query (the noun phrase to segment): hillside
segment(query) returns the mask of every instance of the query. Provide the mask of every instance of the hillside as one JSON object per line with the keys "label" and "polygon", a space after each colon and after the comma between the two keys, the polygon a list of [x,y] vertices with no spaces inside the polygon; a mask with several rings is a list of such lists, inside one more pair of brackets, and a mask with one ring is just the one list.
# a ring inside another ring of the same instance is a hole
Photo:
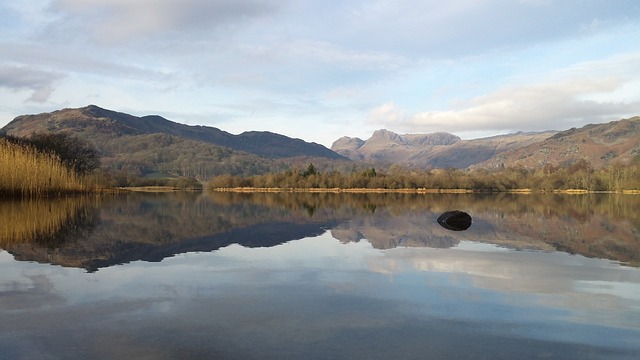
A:
{"label": "hillside", "polygon": [[640,155],[640,116],[602,124],[590,124],[580,128],[573,128],[556,134],[541,142],[534,143],[504,152],[486,161],[477,164],[477,167],[492,168],[507,166],[522,166],[526,168],[533,168],[549,164],[554,166],[565,167],[584,159],[594,168],[601,168],[613,164],[628,164]]}
{"label": "hillside", "polygon": [[606,167],[611,164],[627,164],[640,155],[640,116],[602,124],[591,124],[579,129],[573,128],[565,131],[523,132],[469,140],[463,140],[449,133],[413,134],[400,135],[387,130],[376,130],[368,141],[357,138],[343,137],[333,142],[332,150],[352,160],[381,164],[401,164],[421,168],[495,168],[519,166],[533,168],[548,164],[561,167],[569,166],[583,159],[596,168]]}
{"label": "hillside", "polygon": [[[523,132],[470,140],[464,140],[455,135],[443,132],[427,134],[397,134],[388,130],[376,130],[368,140],[348,137],[343,137],[335,141],[330,150],[321,145],[269,132],[250,131],[235,135],[213,127],[184,125],[153,114],[140,117],[113,111],[91,105],[83,108],[58,110],[50,113],[19,116],[0,130],[1,133],[17,136],[29,136],[35,133],[62,132],[70,133],[88,141],[99,150],[103,167],[117,173],[140,176],[187,176],[207,179],[216,175],[227,174],[244,176],[283,171],[294,166],[305,167],[311,162],[326,169],[352,169],[356,166],[368,166],[383,167],[396,164],[425,169],[438,168],[497,168],[517,166],[533,168],[546,165],[565,167],[584,159],[595,168],[628,163],[640,155],[640,117],[570,129],[565,131]],[[357,164],[347,164],[351,160]]]}
{"label": "hillside", "polygon": [[191,126],[174,122],[157,115],[152,115],[140,117],[104,109],[93,104],[83,108],[58,110],[50,113],[19,116],[0,130],[9,135],[24,137],[34,133],[65,132],[70,133],[88,141],[99,149],[103,166],[108,168],[138,175],[144,175],[157,172],[186,176],[197,176],[203,178],[226,173],[246,175],[268,172],[282,166],[286,159],[301,158],[332,160],[346,159],[321,145],[269,132],[250,131],[237,135],[232,134],[213,127],[201,126]]}
{"label": "hillside", "polygon": [[387,130],[378,130],[366,141],[356,138],[343,137],[335,142],[330,149],[354,161],[380,162],[389,164],[397,163],[425,168],[466,168],[470,166],[487,160],[496,155],[512,149],[540,142],[557,133],[553,131],[534,133],[518,133],[471,140],[463,140],[456,136],[448,133],[416,134],[400,135]]}

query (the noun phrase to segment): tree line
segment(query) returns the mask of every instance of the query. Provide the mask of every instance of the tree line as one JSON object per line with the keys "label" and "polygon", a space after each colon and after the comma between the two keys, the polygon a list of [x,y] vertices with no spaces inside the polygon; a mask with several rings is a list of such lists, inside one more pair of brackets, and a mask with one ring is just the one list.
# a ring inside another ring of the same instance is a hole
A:
{"label": "tree line", "polygon": [[26,148],[31,148],[39,153],[48,154],[59,159],[62,164],[79,175],[87,175],[100,167],[99,151],[92,145],[74,136],[64,133],[37,133],[29,137],[18,137],[7,135],[0,136],[8,142]]}
{"label": "tree line", "polygon": [[585,160],[581,160],[568,167],[562,167],[547,165],[534,169],[519,167],[511,167],[500,169],[450,169],[414,170],[394,165],[384,172],[373,168],[349,172],[329,171],[321,172],[311,163],[305,168],[297,168],[278,173],[272,173],[246,177],[227,175],[217,176],[208,181],[206,187],[211,190],[217,189],[246,187],[257,188],[277,188],[292,189],[296,188],[341,189],[461,189],[477,191],[507,191],[523,189],[540,190],[563,190],[578,189],[590,191],[615,191],[640,189],[640,157],[629,165],[613,165],[600,169],[595,169]]}
{"label": "tree line", "polygon": [[[351,163],[331,162],[310,163],[305,167],[299,162],[291,164],[280,163],[275,171],[267,172],[261,168],[259,175],[249,175],[245,172],[230,172],[210,178],[205,185],[209,189],[231,188],[328,189],[462,189],[476,191],[508,191],[521,189],[542,190],[561,190],[578,189],[592,191],[640,190],[640,155],[629,164],[625,165],[614,164],[604,168],[595,169],[585,160],[580,160],[569,166],[561,167],[548,164],[534,169],[519,167],[510,167],[499,169],[413,169],[397,165],[379,169]],[[0,134],[2,163],[0,167],[0,194],[34,193],[64,191],[73,182],[76,189],[86,189],[99,184],[106,187],[122,186],[167,185],[182,188],[198,188],[200,184],[193,176],[151,178],[120,171],[100,169],[100,155],[94,146],[74,136],[63,133],[35,134],[28,138],[19,138]],[[254,168],[249,174],[256,173]]]}

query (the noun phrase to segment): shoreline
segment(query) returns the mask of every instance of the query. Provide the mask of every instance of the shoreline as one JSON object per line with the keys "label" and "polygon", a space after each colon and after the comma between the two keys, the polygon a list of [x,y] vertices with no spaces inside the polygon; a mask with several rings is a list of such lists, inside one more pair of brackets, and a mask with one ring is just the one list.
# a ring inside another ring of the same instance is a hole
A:
{"label": "shoreline", "polygon": [[375,188],[371,189],[367,188],[265,188],[243,187],[236,187],[232,188],[220,188],[208,189],[205,191],[220,192],[253,193],[282,193],[286,192],[293,193],[397,193],[420,194],[438,194],[442,193],[457,194],[499,193],[532,194],[549,193],[558,194],[594,194],[598,193],[607,194],[640,194],[640,190],[601,191],[595,191],[580,189],[548,190],[524,189],[516,189],[500,191],[494,190],[447,189],[393,189]]}
{"label": "shoreline", "polygon": [[175,187],[169,186],[137,186],[135,187],[117,187],[112,189],[118,192],[141,192],[156,193],[179,192],[199,192],[203,189],[183,189]]}
{"label": "shoreline", "polygon": [[581,189],[547,190],[531,189],[489,190],[451,189],[426,189],[422,188],[414,189],[356,188],[261,188],[247,187],[196,189],[185,189],[169,186],[142,186],[138,187],[119,187],[95,189],[91,191],[82,191],[48,192],[43,194],[31,195],[25,196],[21,194],[10,196],[0,193],[0,199],[43,198],[51,198],[82,195],[101,194],[113,194],[131,192],[158,193],[183,192],[222,192],[245,193],[351,193],[355,194],[369,193],[426,194],[497,194],[501,193],[520,194],[565,194],[569,195],[584,194],[611,194],[640,195],[640,190],[598,191],[594,191]]}

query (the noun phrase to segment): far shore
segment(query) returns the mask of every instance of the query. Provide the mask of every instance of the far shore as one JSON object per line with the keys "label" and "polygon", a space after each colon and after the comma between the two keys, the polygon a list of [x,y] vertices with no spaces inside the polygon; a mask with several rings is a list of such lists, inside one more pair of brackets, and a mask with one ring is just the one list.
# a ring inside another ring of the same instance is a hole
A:
{"label": "far shore", "polygon": [[[533,189],[489,190],[451,189],[408,189],[362,188],[269,188],[247,187],[221,188],[209,188],[199,189],[195,188],[187,189],[169,186],[140,186],[136,187],[106,187],[91,192],[98,194],[134,192],[151,193],[192,192],[218,192],[241,193],[347,193],[358,194],[373,193],[382,194],[386,193],[407,194],[496,194],[500,193],[523,194],[612,194],[640,195],[640,190],[602,191],[594,191],[579,189],[547,190]],[[60,192],[52,195],[65,195],[78,194],[78,192],[68,192],[62,193]],[[16,196],[3,196],[0,193],[0,199],[11,199]],[[51,197],[52,194],[47,194],[40,197]]]}
{"label": "far shore", "polygon": [[137,187],[119,187],[113,188],[117,191],[141,192],[160,193],[171,192],[194,191],[201,191],[201,189],[185,189],[176,187],[168,186],[139,186]]}
{"label": "far shore", "polygon": [[528,189],[515,189],[502,191],[492,190],[449,189],[394,189],[376,188],[372,189],[366,188],[265,188],[243,187],[237,187],[233,188],[221,188],[207,189],[210,191],[218,192],[271,193],[291,192],[308,193],[406,193],[415,194],[448,193],[454,194],[463,193],[514,193],[521,194],[544,193],[573,194],[610,193],[633,194],[640,194],[640,190],[604,191],[593,191],[581,189],[548,190]]}

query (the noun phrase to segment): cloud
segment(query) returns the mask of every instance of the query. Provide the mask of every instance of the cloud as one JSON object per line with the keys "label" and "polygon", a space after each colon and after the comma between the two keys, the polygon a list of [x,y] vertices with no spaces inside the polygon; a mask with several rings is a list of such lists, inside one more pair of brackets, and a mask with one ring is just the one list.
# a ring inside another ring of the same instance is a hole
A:
{"label": "cloud", "polygon": [[[452,0],[445,2],[432,0],[417,2],[408,0],[388,1],[355,1],[346,3],[302,2],[264,0],[54,0],[51,9],[63,16],[52,31],[64,31],[63,37],[73,37],[87,32],[104,43],[129,42],[136,39],[167,41],[177,35],[200,40],[218,35],[225,41],[240,32],[254,36],[292,36],[294,40],[307,38],[361,51],[365,49],[372,52],[399,53],[408,57],[425,58],[475,53],[497,48],[525,46],[534,43],[580,35],[593,24],[606,28],[639,17],[640,13],[626,0],[621,0],[615,3],[595,1],[580,4],[580,11],[575,11],[576,3],[569,2],[531,1],[521,2]],[[238,31],[226,31],[232,28]]]}
{"label": "cloud", "polygon": [[[1,85],[22,91],[4,99],[3,109],[14,108],[15,116],[25,111],[21,92],[30,91],[31,101],[47,101],[65,106],[85,105],[88,93],[121,110],[183,113],[183,108],[200,120],[231,105],[245,111],[223,111],[225,120],[244,130],[257,126],[277,132],[284,128],[272,118],[301,124],[300,138],[331,143],[328,132],[353,131],[360,137],[375,129],[370,124],[383,124],[396,131],[395,123],[410,131],[430,131],[429,126],[442,125],[445,131],[473,128],[513,128],[543,114],[590,113],[605,119],[608,113],[621,112],[638,100],[636,96],[614,97],[627,89],[639,68],[623,73],[611,71],[588,76],[567,74],[552,78],[545,73],[579,62],[637,50],[633,45],[639,29],[640,7],[632,0],[608,1],[504,0],[452,1],[373,0],[333,1],[249,0],[33,0],[0,4],[0,65],[40,71],[42,80],[28,86]],[[614,91],[570,90],[576,81],[583,81],[585,87],[614,86]],[[535,94],[530,110],[522,99]],[[453,94],[464,101],[449,107]],[[137,106],[122,109],[122,98]],[[368,110],[370,125],[362,122]]]}
{"label": "cloud", "polygon": [[81,17],[82,24],[88,27],[101,40],[107,42],[125,41],[134,38],[198,29],[203,32],[212,30],[219,27],[240,23],[247,19],[264,16],[277,10],[277,3],[264,0],[139,0],[135,1],[127,0],[58,0],[53,4],[53,9],[70,14],[72,18]]}
{"label": "cloud", "polygon": [[27,66],[0,65],[0,87],[6,88],[14,91],[29,90],[33,92],[28,101],[43,103],[48,100],[54,88],[53,84],[64,76],[62,74],[37,69]]}
{"label": "cloud", "polygon": [[45,45],[37,44],[3,43],[0,47],[0,52],[3,56],[5,61],[23,65],[28,64],[28,68],[56,68],[58,73],[75,73],[96,74],[111,77],[121,77],[148,80],[166,81],[173,75],[166,71],[162,71],[125,61],[123,58],[103,56],[97,51],[90,52],[66,51],[57,51]]}
{"label": "cloud", "polygon": [[344,22],[354,25],[342,25],[339,29],[349,28],[344,37],[350,41],[359,40],[370,48],[385,49],[400,49],[406,54],[412,53],[424,57],[446,57],[466,54],[485,53],[496,49],[515,48],[566,38],[579,37],[594,24],[604,28],[613,27],[640,17],[640,9],[634,1],[621,1],[614,4],[607,1],[594,1],[584,2],[532,0],[516,2],[488,0],[477,1],[453,0],[444,2],[435,0],[425,1],[398,0],[394,1],[369,1],[354,7]]}
{"label": "cloud", "polygon": [[394,70],[408,64],[408,60],[401,56],[389,53],[370,51],[372,52],[347,50],[329,42],[308,40],[300,40],[286,46],[290,49],[290,53],[295,54],[308,60],[322,62],[336,65],[353,70]]}
{"label": "cloud", "polygon": [[466,101],[458,101],[448,110],[434,110],[410,113],[393,102],[389,102],[372,109],[367,116],[367,123],[409,132],[422,132],[445,131],[457,132],[486,131],[499,132],[524,130],[529,131],[554,129],[559,130],[588,123],[615,120],[622,117],[640,114],[640,98],[636,89],[640,86],[640,79],[626,75],[640,72],[640,53],[636,55],[596,62],[584,63],[565,69],[543,82],[505,85],[486,95],[478,96]]}

